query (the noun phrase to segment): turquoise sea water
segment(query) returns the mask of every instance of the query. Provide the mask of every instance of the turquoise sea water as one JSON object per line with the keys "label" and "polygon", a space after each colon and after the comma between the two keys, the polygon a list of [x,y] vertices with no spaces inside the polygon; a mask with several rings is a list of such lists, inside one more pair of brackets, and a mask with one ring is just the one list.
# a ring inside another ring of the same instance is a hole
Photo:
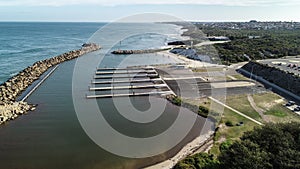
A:
{"label": "turquoise sea water", "polygon": [[[204,124],[204,118],[197,118],[195,125],[184,140],[172,150],[150,158],[132,159],[118,156],[106,151],[94,143],[81,128],[74,109],[72,97],[72,78],[75,60],[62,64],[27,100],[30,103],[38,104],[37,110],[21,117],[4,125],[0,126],[0,161],[1,167],[6,169],[23,168],[27,169],[34,168],[80,169],[123,168],[138,168],[167,159],[175,153],[185,144],[193,138],[199,135]],[[85,56],[94,55],[100,57],[101,52],[108,50],[108,42],[112,37],[133,26],[140,29],[151,28],[161,30],[161,35],[152,34],[134,35],[126,38],[112,48],[133,49],[156,48],[165,45],[168,41],[178,38],[179,32],[177,26],[160,24],[140,25],[118,25],[119,29],[114,30],[105,37],[98,37],[88,38],[100,27],[104,25],[100,23],[6,23],[0,23],[0,30],[6,30],[7,34],[2,32],[0,37],[3,44],[0,49],[1,68],[0,76],[3,81],[24,68],[38,60],[44,59],[77,48],[89,39],[95,41],[103,46],[103,50]],[[140,137],[148,137],[159,134],[168,128],[178,116],[178,108],[168,103],[161,117],[153,122],[138,126],[125,120],[118,112],[110,99],[99,100],[99,105],[105,117],[116,130],[129,136]],[[123,56],[115,56],[108,54],[102,60],[100,66],[114,67],[119,65],[122,61],[126,61],[125,65],[141,65],[165,63],[175,63],[176,61],[167,57],[151,55],[134,56],[130,58]],[[136,109],[146,111],[150,106],[148,97],[137,97],[130,100]],[[158,149],[172,143],[172,136],[167,140],[161,140],[160,147],[149,147],[149,149]],[[155,104],[163,103],[162,99],[158,98],[154,100]],[[193,117],[191,111],[185,110],[187,117]],[[211,130],[210,125],[204,130]],[[115,142],[120,140],[111,140]]]}

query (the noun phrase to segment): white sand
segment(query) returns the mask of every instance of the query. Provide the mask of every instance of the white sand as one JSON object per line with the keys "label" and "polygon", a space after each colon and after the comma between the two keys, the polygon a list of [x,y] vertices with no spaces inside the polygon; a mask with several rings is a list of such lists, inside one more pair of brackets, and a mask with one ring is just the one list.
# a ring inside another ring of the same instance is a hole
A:
{"label": "white sand", "polygon": [[210,63],[198,61],[186,58],[186,57],[179,55],[171,53],[168,51],[161,51],[163,52],[158,52],[158,54],[171,57],[175,60],[177,60],[181,63],[186,65],[187,67],[192,68],[197,68],[214,67],[219,67],[223,68],[226,66],[222,65],[212,64]]}
{"label": "white sand", "polygon": [[231,41],[204,41],[206,42],[202,42],[195,45],[196,46],[200,47],[199,46],[209,45],[218,44],[227,43]]}
{"label": "white sand", "polygon": [[211,132],[205,135],[202,135],[196,138],[191,142],[185,146],[173,157],[167,160],[149,167],[144,168],[146,169],[171,169],[181,160],[188,156],[193,154],[196,150],[200,148],[203,143],[210,138],[213,134],[213,132]]}

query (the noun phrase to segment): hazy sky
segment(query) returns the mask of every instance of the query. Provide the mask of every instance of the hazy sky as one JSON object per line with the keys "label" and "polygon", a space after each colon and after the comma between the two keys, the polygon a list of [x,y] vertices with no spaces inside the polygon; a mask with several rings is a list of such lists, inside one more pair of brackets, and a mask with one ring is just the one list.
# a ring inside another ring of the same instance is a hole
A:
{"label": "hazy sky", "polygon": [[248,21],[254,19],[262,21],[300,21],[299,8],[300,10],[300,0],[124,0],[52,0],[0,0],[0,21],[87,21],[112,21],[127,16],[147,12],[162,13],[172,15],[179,18],[190,21]]}

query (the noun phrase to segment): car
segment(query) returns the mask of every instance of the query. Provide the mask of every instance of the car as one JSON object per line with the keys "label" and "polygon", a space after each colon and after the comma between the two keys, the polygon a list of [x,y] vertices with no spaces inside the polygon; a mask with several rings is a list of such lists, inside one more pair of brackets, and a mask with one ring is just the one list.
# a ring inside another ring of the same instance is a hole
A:
{"label": "car", "polygon": [[294,101],[290,101],[287,103],[291,103],[293,105],[296,103]]}
{"label": "car", "polygon": [[294,101],[290,101],[284,106],[291,106],[295,105],[295,102]]}
{"label": "car", "polygon": [[287,107],[292,106],[290,103],[286,103],[285,106]]}
{"label": "car", "polygon": [[300,106],[296,106],[298,107],[294,108],[294,111],[300,111]]}

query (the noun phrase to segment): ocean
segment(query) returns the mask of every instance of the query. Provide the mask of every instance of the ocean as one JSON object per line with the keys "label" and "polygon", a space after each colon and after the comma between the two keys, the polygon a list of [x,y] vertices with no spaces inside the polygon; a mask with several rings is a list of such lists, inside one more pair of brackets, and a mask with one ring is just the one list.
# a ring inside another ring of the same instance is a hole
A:
{"label": "ocean", "polygon": [[[15,75],[20,71],[31,65],[37,61],[46,59],[66,52],[72,50],[80,48],[82,44],[86,42],[91,38],[93,38],[93,34],[103,26],[107,25],[107,23],[51,23],[29,22],[0,22],[0,84],[4,82],[11,77]],[[124,40],[122,44],[117,44],[116,48],[129,49],[139,49],[160,47],[166,45],[166,42],[177,39],[176,34],[179,33],[178,27],[168,25],[162,33],[166,33],[166,31],[170,31],[170,35],[157,35],[153,34],[135,35],[132,37]],[[131,25],[123,24],[124,29],[121,26],[120,30],[125,29],[129,29]],[[141,29],[149,28],[142,24]],[[98,41],[102,46],[105,41]],[[102,39],[108,40],[106,36]],[[154,24],[150,26],[156,25]],[[135,42],[139,41],[139,43]]]}
{"label": "ocean", "polygon": [[105,23],[57,23],[17,22],[0,22],[0,84],[27,67],[37,61],[46,59],[63,53],[72,50],[80,48],[82,44],[86,42],[98,29],[105,25]]}
{"label": "ocean", "polygon": [[[36,169],[43,168],[71,169],[132,168],[141,168],[167,159],[179,151],[181,147],[199,135],[205,122],[203,118],[197,117],[196,122],[183,140],[170,150],[155,156],[146,158],[135,158],[123,157],[108,151],[91,140],[81,127],[74,108],[72,97],[72,78],[77,60],[73,60],[61,64],[55,72],[28,98],[27,102],[38,105],[37,110],[0,126],[0,160],[1,168],[11,169],[20,168]],[[164,24],[118,24],[116,28],[103,34],[97,29],[106,27],[104,23],[0,23],[0,36],[1,40],[0,53],[0,81],[4,81],[33,63],[80,47],[84,42],[95,42],[100,44],[104,49],[84,56],[80,59],[88,60],[92,57],[100,57],[99,67],[111,67],[141,65],[164,64],[168,63],[175,64],[179,61],[163,56],[158,56],[154,54],[137,55],[132,57],[111,55],[109,51],[117,49],[141,49],[158,48],[167,44],[167,42],[180,39],[180,27],[174,25]],[[160,117],[151,123],[139,124],[130,122],[120,114],[111,99],[102,99],[97,102],[106,120],[119,132],[132,137],[143,138],[155,136],[168,129],[179,115],[179,108],[160,98],[136,97],[130,100],[132,106],[141,111],[147,111],[152,104],[159,106],[164,103],[164,111]],[[157,146],[145,146],[150,151],[163,149],[172,143],[173,136],[164,140],[159,140]],[[186,116],[187,123],[196,115],[185,108],[183,111]],[[120,148],[126,146],[122,140],[116,140],[112,138],[111,143]],[[130,113],[132,107],[124,105],[122,111]],[[134,29],[139,30],[147,29],[144,34],[134,34]],[[133,32],[128,36],[123,35],[124,30]],[[107,137],[104,131],[99,131],[102,137]],[[112,40],[124,36],[116,43]],[[160,32],[160,34],[153,34],[151,30]],[[206,131],[213,130],[209,126]],[[184,128],[184,122],[180,127]],[[122,102],[122,97],[118,101]]]}

